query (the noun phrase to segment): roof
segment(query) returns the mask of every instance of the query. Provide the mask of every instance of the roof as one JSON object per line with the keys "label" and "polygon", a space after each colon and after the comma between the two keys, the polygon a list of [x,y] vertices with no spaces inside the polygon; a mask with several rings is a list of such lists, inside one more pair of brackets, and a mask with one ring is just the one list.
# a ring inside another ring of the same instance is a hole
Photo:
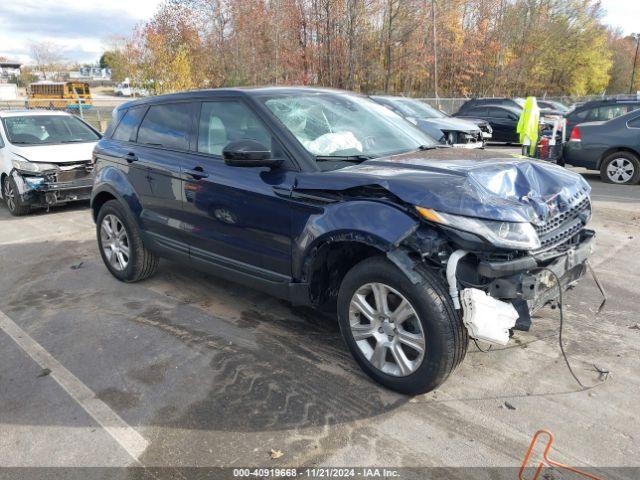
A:
{"label": "roof", "polygon": [[32,116],[55,115],[67,116],[72,115],[62,111],[38,109],[18,109],[14,110],[0,110],[0,118],[16,117],[21,116]]}
{"label": "roof", "polygon": [[20,62],[14,61],[0,61],[0,67],[11,68],[20,68],[22,64]]}
{"label": "roof", "polygon": [[205,98],[209,96],[225,95],[233,95],[254,96],[283,94],[304,93],[315,94],[324,93],[328,93],[348,95],[359,95],[356,93],[337,89],[325,88],[303,87],[289,86],[285,87],[271,86],[265,87],[241,87],[210,89],[195,90],[184,92],[160,95],[156,96],[146,97],[121,104],[118,108],[127,108],[138,105],[143,105],[160,101],[176,101],[193,99],[198,98]]}
{"label": "roof", "polygon": [[604,105],[627,104],[640,104],[640,97],[623,97],[621,98],[607,98],[592,100],[585,102],[577,108],[590,107],[600,105]]}
{"label": "roof", "polygon": [[474,106],[473,106],[468,109],[475,108],[473,109],[478,108],[478,109],[483,108],[493,108],[504,109],[510,111],[519,115],[522,109],[512,105],[499,104],[483,103],[482,105]]}

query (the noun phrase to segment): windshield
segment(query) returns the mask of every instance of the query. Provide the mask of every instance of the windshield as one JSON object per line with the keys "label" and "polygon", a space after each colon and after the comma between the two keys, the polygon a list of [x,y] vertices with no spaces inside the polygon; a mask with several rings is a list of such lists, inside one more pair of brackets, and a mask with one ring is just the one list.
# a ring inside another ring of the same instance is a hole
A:
{"label": "windshield", "polygon": [[264,97],[263,101],[268,108],[311,154],[321,157],[353,157],[363,159],[401,153],[437,145],[436,141],[416,128],[388,109],[368,99],[354,95],[327,93],[300,93],[298,94],[286,94]]}
{"label": "windshield", "polygon": [[7,117],[3,121],[9,142],[16,145],[31,145],[29,146],[68,143],[96,142],[100,137],[85,124],[74,116],[60,115],[26,115],[24,116]]}
{"label": "windshield", "polygon": [[446,115],[433,107],[418,100],[408,99],[392,99],[391,101],[404,115],[419,118],[441,118],[446,117]]}

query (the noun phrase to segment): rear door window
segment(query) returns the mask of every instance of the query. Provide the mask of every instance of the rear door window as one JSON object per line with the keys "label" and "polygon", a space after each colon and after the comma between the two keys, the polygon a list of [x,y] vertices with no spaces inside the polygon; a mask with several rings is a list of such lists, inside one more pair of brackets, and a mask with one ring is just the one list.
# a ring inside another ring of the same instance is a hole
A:
{"label": "rear door window", "polygon": [[149,109],[142,122],[139,129],[137,139],[137,143],[142,144],[180,150],[188,150],[189,146],[189,135],[191,128],[192,109],[191,104],[185,103],[173,104],[152,105]]}
{"label": "rear door window", "polygon": [[577,122],[581,122],[585,121],[590,118],[590,113],[596,110],[590,109],[586,109],[573,113],[571,116],[572,119]]}
{"label": "rear door window", "polygon": [[112,140],[125,141],[134,141],[137,128],[146,109],[144,106],[127,110],[121,120],[112,136]]}

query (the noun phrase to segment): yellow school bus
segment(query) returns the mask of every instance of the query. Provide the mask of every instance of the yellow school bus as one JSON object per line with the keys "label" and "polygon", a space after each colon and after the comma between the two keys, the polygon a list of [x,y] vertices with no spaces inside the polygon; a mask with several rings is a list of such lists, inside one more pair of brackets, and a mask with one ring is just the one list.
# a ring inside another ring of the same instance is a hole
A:
{"label": "yellow school bus", "polygon": [[32,108],[78,109],[80,103],[83,109],[91,108],[92,104],[92,99],[89,84],[82,82],[71,82],[39,82],[30,84],[27,90],[27,107]]}

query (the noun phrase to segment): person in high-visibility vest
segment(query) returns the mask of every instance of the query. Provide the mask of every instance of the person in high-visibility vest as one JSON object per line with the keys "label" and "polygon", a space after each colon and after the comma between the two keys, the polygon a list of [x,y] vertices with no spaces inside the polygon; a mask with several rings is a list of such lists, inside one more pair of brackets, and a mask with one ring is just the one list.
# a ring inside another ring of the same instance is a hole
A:
{"label": "person in high-visibility vest", "polygon": [[536,148],[539,131],[540,110],[535,97],[527,97],[525,104],[517,125],[517,132],[520,138],[520,142],[523,146],[523,154],[527,154],[527,150],[529,156],[533,156]]}

